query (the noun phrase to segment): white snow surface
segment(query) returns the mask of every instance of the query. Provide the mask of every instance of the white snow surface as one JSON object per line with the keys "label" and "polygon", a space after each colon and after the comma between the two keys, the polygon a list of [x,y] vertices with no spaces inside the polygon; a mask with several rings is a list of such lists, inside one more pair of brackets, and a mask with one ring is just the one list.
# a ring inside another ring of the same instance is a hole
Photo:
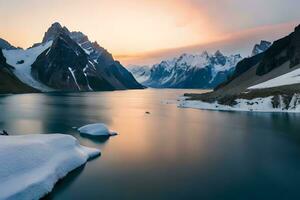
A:
{"label": "white snow surface", "polygon": [[275,78],[259,84],[249,87],[248,89],[252,90],[255,89],[260,89],[276,87],[287,85],[298,84],[300,83],[300,68],[295,70],[294,70],[290,72]]}
{"label": "white snow surface", "polygon": [[291,101],[288,109],[286,109],[286,106],[281,97],[280,98],[279,108],[274,108],[272,104],[272,100],[273,96],[268,97],[264,98],[257,98],[250,100],[242,99],[238,99],[236,100],[237,104],[233,106],[223,105],[216,102],[212,103],[209,103],[201,101],[181,100],[177,101],[177,106],[181,108],[191,108],[205,110],[226,111],[236,111],[257,112],[284,112],[299,113],[300,111],[300,96],[299,94],[295,94],[292,99]]}
{"label": "white snow surface", "polygon": [[89,124],[82,127],[78,128],[78,131],[82,134],[93,136],[110,136],[117,135],[117,133],[113,131],[110,131],[106,125],[102,123],[97,123],[93,124]]}
{"label": "white snow surface", "polygon": [[35,135],[9,136],[0,136],[0,160],[1,164],[0,171],[0,181],[1,185],[0,190],[0,199],[16,200],[20,199],[25,200],[39,199],[51,191],[58,180],[65,176],[71,171],[86,163],[91,158],[100,155],[100,151],[99,150],[81,146],[77,140],[73,136],[60,134],[37,134]]}
{"label": "white snow surface", "polygon": [[[52,41],[48,42],[35,47],[24,50],[23,49],[7,50],[3,50],[3,53],[6,59],[7,59],[7,63],[12,66],[15,67],[14,74],[24,83],[30,86],[43,92],[47,92],[52,91],[54,90],[52,89],[38,81],[33,78],[31,74],[31,65],[34,63],[38,56],[52,45]],[[17,63],[21,61],[25,62],[19,64]]]}

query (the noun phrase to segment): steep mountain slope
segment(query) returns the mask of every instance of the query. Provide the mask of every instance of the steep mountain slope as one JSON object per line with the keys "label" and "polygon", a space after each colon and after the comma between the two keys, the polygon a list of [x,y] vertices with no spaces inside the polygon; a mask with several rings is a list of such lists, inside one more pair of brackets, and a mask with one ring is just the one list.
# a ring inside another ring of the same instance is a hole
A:
{"label": "steep mountain slope", "polygon": [[142,67],[138,70],[136,67],[131,70],[135,77],[141,80],[145,80],[141,83],[149,87],[162,88],[203,88],[201,89],[213,88],[223,82],[233,73],[235,66],[242,58],[239,54],[235,55],[228,56],[224,56],[219,50],[216,53],[212,55],[205,52],[201,54],[195,55],[188,54],[184,54],[179,57],[164,61],[151,67],[150,74],[147,70],[143,71]]}
{"label": "steep mountain slope", "polygon": [[39,92],[33,88],[30,87],[20,81],[13,73],[14,68],[6,63],[6,59],[3,54],[1,48],[0,51],[0,93],[26,93]]}
{"label": "steep mountain slope", "polygon": [[21,49],[11,49],[3,50],[4,57],[6,58],[8,64],[14,67],[12,71],[18,79],[29,86],[43,92],[56,91],[95,91],[112,90],[135,89],[145,88],[135,80],[131,73],[126,70],[118,61],[115,61],[110,53],[95,42],[90,42],[87,36],[80,32],[70,32],[66,27],[62,27],[59,23],[54,23],[45,34],[42,42],[33,45],[33,47],[25,50]]}
{"label": "steep mountain slope", "polygon": [[6,49],[7,50],[16,49],[16,47],[12,46],[10,43],[5,40],[0,38],[0,49]]}
{"label": "steep mountain slope", "polygon": [[258,105],[262,102],[249,102],[255,99],[268,98],[268,104],[272,105],[275,108],[279,108],[284,110],[295,109],[295,103],[297,103],[299,99],[300,89],[300,83],[298,78],[297,80],[298,70],[300,67],[300,26],[298,26],[293,33],[288,36],[274,42],[272,46],[266,51],[253,57],[245,59],[238,64],[233,76],[226,82],[219,87],[214,92],[197,95],[196,94],[186,95],[193,100],[199,100],[210,103],[217,102],[224,105],[235,106],[239,105],[240,99],[244,99],[243,103],[251,105],[254,104]]}
{"label": "steep mountain slope", "polygon": [[[75,90],[84,91],[91,90],[95,91],[104,90],[127,89],[139,89],[143,88],[134,78],[119,62],[115,61],[110,53],[95,42],[90,42],[87,36],[80,32],[71,32],[66,28],[55,22],[44,35],[43,42],[54,40],[53,44],[48,52],[41,55],[33,65],[33,75],[44,83],[54,88],[62,88],[65,90]],[[65,55],[64,57],[60,57],[61,53]]]}

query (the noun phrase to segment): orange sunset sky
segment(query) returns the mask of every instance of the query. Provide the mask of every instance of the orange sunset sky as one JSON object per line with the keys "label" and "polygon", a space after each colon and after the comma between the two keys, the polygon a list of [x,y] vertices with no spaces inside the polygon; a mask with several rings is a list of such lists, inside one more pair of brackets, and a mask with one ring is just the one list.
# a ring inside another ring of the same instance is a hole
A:
{"label": "orange sunset sky", "polygon": [[245,56],[249,54],[252,46],[261,39],[274,40],[292,31],[294,26],[300,22],[300,15],[298,9],[300,5],[300,1],[292,0],[200,0],[50,0],[0,0],[0,37],[17,46],[25,48],[29,47],[34,43],[41,41],[44,33],[51,24],[57,21],[66,26],[71,30],[79,30],[85,33],[92,40],[96,40],[113,54],[115,58],[119,60],[126,65],[133,64],[145,64],[154,63],[164,58],[177,55],[184,52],[195,52],[220,49],[227,53],[241,53]]}

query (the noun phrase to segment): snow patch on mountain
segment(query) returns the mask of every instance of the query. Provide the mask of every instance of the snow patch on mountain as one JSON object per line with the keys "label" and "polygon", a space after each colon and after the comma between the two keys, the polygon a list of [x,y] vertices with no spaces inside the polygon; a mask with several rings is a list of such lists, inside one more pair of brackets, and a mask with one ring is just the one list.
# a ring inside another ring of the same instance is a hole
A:
{"label": "snow patch on mountain", "polygon": [[7,61],[7,63],[15,68],[14,73],[22,82],[30,86],[43,92],[48,92],[54,90],[34,79],[31,74],[31,66],[35,61],[40,54],[46,50],[52,45],[52,41],[48,41],[48,42],[35,47],[24,50],[22,49],[7,50],[3,50],[3,54],[5,57]]}
{"label": "snow patch on mountain", "polygon": [[300,70],[299,68],[290,72],[275,78],[259,84],[249,87],[248,89],[252,90],[257,89],[261,89],[277,87],[282,86],[288,85],[299,84],[300,82]]}

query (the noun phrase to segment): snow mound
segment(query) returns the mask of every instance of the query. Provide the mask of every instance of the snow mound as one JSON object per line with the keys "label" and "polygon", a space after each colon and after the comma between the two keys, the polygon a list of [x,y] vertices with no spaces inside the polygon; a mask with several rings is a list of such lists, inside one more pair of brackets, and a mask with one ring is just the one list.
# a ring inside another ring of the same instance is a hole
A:
{"label": "snow mound", "polygon": [[247,89],[253,90],[256,89],[262,89],[276,87],[287,85],[298,84],[300,83],[300,69],[297,69],[290,72],[275,78],[259,84],[257,85],[252,86]]}
{"label": "snow mound", "polygon": [[99,150],[81,146],[77,140],[73,136],[58,134],[40,134],[38,135],[10,136],[0,136],[0,159],[1,163],[0,172],[0,181],[1,185],[0,190],[0,199],[39,199],[51,191],[58,180],[65,176],[71,171],[86,163],[89,159],[101,155]]}
{"label": "snow mound", "polygon": [[112,136],[117,135],[117,133],[109,130],[107,126],[105,124],[101,123],[94,123],[96,124],[92,124],[86,125],[84,126],[79,128],[78,131],[82,134],[93,136]]}
{"label": "snow mound", "polygon": [[30,86],[43,92],[49,92],[54,90],[36,80],[32,77],[31,72],[31,66],[36,60],[39,55],[46,50],[52,45],[52,41],[48,42],[35,47],[24,50],[23,49],[7,50],[3,50],[3,53],[6,59],[7,59],[7,63],[12,66],[15,67],[14,74],[24,83]]}

